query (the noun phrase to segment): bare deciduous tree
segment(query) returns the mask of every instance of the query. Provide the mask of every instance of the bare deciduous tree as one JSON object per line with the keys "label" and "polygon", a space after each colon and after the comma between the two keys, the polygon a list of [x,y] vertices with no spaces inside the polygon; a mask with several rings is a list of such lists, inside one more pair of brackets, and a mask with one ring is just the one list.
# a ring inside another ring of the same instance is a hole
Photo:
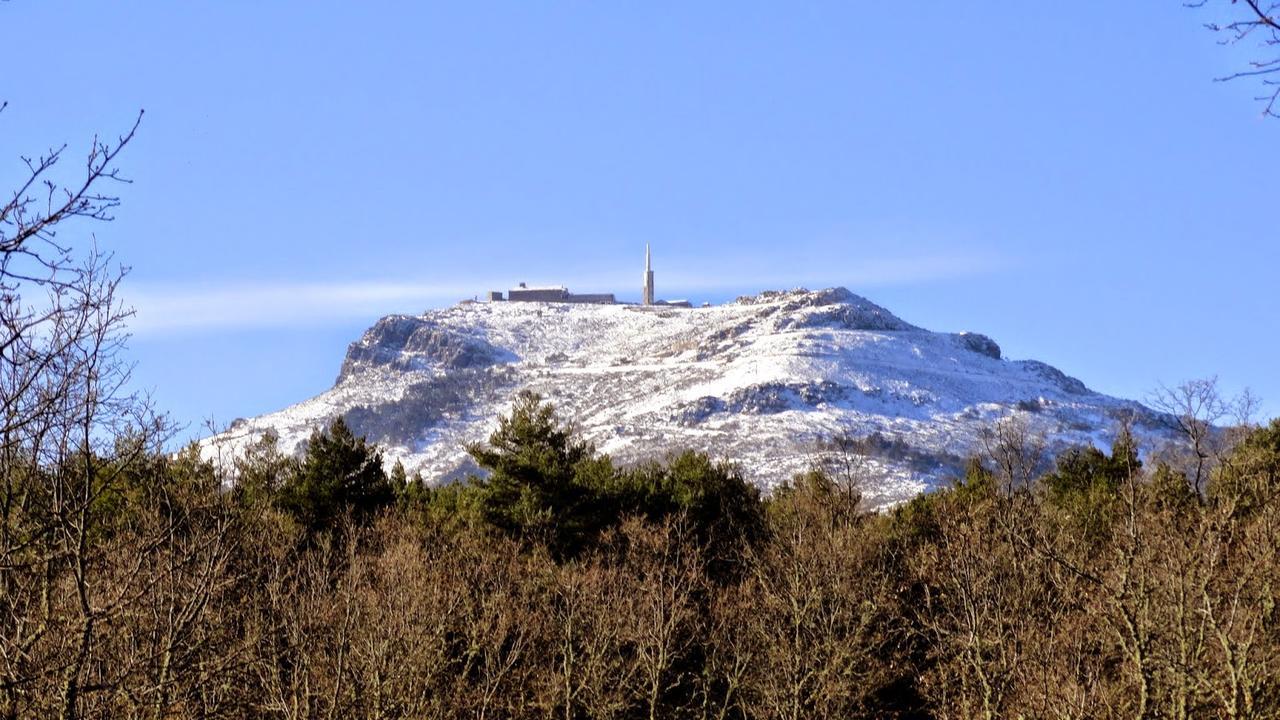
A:
{"label": "bare deciduous tree", "polygon": [[[80,174],[65,182],[57,175],[66,145],[34,158],[22,157],[24,171],[15,191],[0,202],[0,679],[0,709],[12,714],[37,709],[66,718],[79,716],[89,694],[111,692],[111,679],[97,672],[93,654],[100,630],[126,611],[144,574],[142,560],[110,584],[112,534],[106,501],[139,461],[156,453],[161,426],[143,400],[124,391],[129,369],[120,355],[128,313],[115,294],[124,270],[111,267],[111,257],[89,243],[69,240],[75,220],[107,221],[120,199],[104,190],[113,182],[127,182],[113,165],[119,153],[133,139],[142,115],[114,144],[94,138]],[[142,558],[165,533],[136,545],[134,557]]]}
{"label": "bare deciduous tree", "polygon": [[[1223,81],[1250,78],[1259,80],[1263,91],[1255,98],[1263,104],[1263,115],[1280,119],[1280,3],[1261,0],[1229,0],[1229,3],[1212,3],[1216,7],[1221,4],[1229,4],[1231,19],[1220,22],[1206,22],[1206,27],[1222,36],[1224,44],[1254,43],[1259,55],[1248,62],[1248,68],[1216,79]],[[1209,0],[1201,0],[1187,5],[1199,8],[1210,4]]]}
{"label": "bare deciduous tree", "polygon": [[[1183,440],[1182,450],[1185,457],[1186,473],[1197,493],[1202,493],[1209,474],[1219,460],[1252,425],[1252,417],[1258,406],[1258,399],[1247,390],[1235,398],[1228,397],[1221,390],[1216,377],[1185,381],[1174,387],[1160,386],[1149,398],[1150,406],[1162,413],[1166,425]],[[1224,428],[1224,422],[1233,423]]]}
{"label": "bare deciduous tree", "polygon": [[1035,431],[1028,420],[1016,415],[1004,419],[982,432],[981,441],[986,456],[998,469],[1000,479],[1007,490],[1029,487],[1038,474],[1044,470],[1046,443],[1043,433]]}

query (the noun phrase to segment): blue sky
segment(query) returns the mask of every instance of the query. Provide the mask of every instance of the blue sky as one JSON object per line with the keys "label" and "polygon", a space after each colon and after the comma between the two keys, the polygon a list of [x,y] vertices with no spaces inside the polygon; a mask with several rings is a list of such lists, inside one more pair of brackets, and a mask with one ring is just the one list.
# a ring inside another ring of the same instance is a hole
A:
{"label": "blue sky", "polygon": [[0,187],[11,187],[21,170],[17,157],[65,142],[79,155],[94,132],[121,132],[144,107],[144,126],[120,163],[131,178],[115,223],[81,228],[133,269],[123,293],[138,309],[132,345],[136,382],[182,423],[223,422],[301,401],[333,383],[346,345],[382,313],[414,312],[524,280],[638,297],[644,243],[652,242],[660,296],[718,301],[767,288],[845,285],[926,328],[987,332],[1013,357],[1045,359],[1105,393],[1141,398],[1158,384],[1217,374],[1228,389],[1254,388],[1269,415],[1280,415],[1276,283],[1280,122],[1261,119],[1255,84],[1211,81],[1242,66],[1243,49],[1223,47],[1201,25],[1224,11],[1185,9],[1179,2],[965,3],[521,3],[184,2],[70,3],[14,0],[0,5],[5,79],[0,84]]}

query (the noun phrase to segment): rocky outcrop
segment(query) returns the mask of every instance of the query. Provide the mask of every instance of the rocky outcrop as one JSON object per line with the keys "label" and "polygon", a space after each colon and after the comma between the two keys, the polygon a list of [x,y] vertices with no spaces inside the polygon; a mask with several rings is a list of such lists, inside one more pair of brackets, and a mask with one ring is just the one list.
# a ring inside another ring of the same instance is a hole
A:
{"label": "rocky outcrop", "polygon": [[1052,383],[1064,392],[1076,395],[1085,395],[1091,392],[1083,382],[1066,374],[1054,367],[1043,362],[1034,360],[1022,360],[1014,364]]}
{"label": "rocky outcrop", "polygon": [[998,360],[1002,358],[1001,350],[998,344],[988,336],[977,333],[966,332],[962,332],[957,336],[964,348],[977,353]]}
{"label": "rocky outcrop", "polygon": [[360,340],[350,345],[340,371],[338,383],[365,368],[383,366],[398,370],[417,370],[433,368],[445,370],[472,370],[515,359],[514,354],[495,347],[483,337],[438,324],[428,318],[394,315],[382,319],[366,332]]}
{"label": "rocky outcrop", "polygon": [[685,427],[696,425],[719,413],[756,415],[780,413],[790,410],[802,410],[840,401],[848,397],[851,389],[826,380],[803,383],[762,383],[735,390],[726,398],[706,396],[680,406],[672,418]]}
{"label": "rocky outcrop", "polygon": [[828,327],[853,330],[876,331],[909,331],[921,329],[902,320],[886,309],[842,287],[814,291],[802,289],[783,292],[768,292],[749,298],[738,298],[735,303],[747,305],[769,302],[768,315],[777,317],[775,327],[780,330]]}

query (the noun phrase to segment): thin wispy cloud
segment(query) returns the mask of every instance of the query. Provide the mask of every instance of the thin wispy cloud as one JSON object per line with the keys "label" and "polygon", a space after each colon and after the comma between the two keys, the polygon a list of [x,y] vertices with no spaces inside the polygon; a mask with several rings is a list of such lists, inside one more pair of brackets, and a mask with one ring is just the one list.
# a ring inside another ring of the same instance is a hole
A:
{"label": "thin wispy cloud", "polygon": [[[124,300],[137,311],[130,328],[139,335],[323,325],[359,319],[371,319],[394,312],[413,313],[480,295],[484,290],[505,288],[514,283],[479,279],[446,283],[408,283],[395,281],[242,283],[219,286],[189,286],[133,284],[126,288]],[[939,254],[897,258],[839,258],[825,268],[802,273],[768,273],[758,268],[720,266],[715,273],[694,273],[674,267],[668,270],[659,266],[659,286],[684,294],[780,289],[802,285],[813,288],[841,285],[855,289],[924,284],[997,272],[1012,266],[1008,260],[991,254],[969,253],[962,255]],[[621,298],[639,294],[639,273],[577,273],[555,280],[581,291],[617,292]]]}
{"label": "thin wispy cloud", "polygon": [[267,283],[187,288],[169,285],[135,285],[125,289],[124,300],[137,311],[130,325],[134,333],[145,334],[207,329],[244,329],[323,324],[380,315],[391,312],[418,312],[430,307],[476,294],[473,286],[457,287],[449,285],[367,281],[362,282],[306,283]]}

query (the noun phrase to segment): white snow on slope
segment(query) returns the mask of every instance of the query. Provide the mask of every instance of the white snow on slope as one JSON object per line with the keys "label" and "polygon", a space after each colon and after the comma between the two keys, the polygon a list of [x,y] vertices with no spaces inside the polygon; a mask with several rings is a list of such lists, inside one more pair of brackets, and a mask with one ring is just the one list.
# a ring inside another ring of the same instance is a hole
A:
{"label": "white snow on slope", "polygon": [[1105,444],[1122,419],[1131,420],[1140,435],[1161,433],[1154,413],[1137,403],[1103,396],[1042,362],[1001,360],[997,344],[982,335],[936,333],[917,328],[847,290],[768,292],[721,306],[689,309],[658,307],[518,302],[464,304],[419,315],[384,317],[351,347],[334,388],[281,411],[234,423],[227,432],[204,441],[206,454],[234,454],[269,430],[278,434],[284,451],[296,451],[312,430],[339,415],[386,448],[386,462],[400,461],[433,482],[452,479],[473,471],[462,446],[486,438],[519,389],[537,390],[604,452],[625,464],[689,446],[740,462],[748,478],[767,489],[822,460],[821,440],[841,434],[863,436],[878,433],[897,447],[866,459],[876,484],[866,493],[874,505],[898,502],[950,477],[961,459],[977,450],[981,431],[1004,417],[1020,416],[1055,446],[1077,443]]}

